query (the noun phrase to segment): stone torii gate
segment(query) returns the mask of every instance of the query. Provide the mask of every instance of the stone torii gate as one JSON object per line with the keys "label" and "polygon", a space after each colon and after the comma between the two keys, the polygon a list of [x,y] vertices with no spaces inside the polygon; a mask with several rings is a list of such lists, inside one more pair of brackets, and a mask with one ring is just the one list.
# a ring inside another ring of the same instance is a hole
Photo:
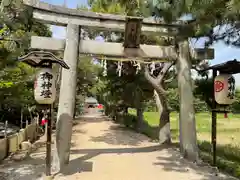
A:
{"label": "stone torii gate", "polygon": [[[71,132],[72,127],[71,123],[73,118],[75,103],[76,75],[77,62],[79,58],[79,54],[92,54],[94,57],[99,58],[105,57],[111,59],[137,59],[145,61],[159,60],[164,61],[173,61],[178,58],[178,54],[173,46],[157,46],[140,44],[140,33],[177,37],[177,36],[186,37],[189,32],[190,26],[183,23],[170,25],[158,23],[145,19],[122,16],[118,15],[104,14],[82,11],[59,6],[52,5],[34,0],[23,0],[24,4],[32,8],[33,18],[45,23],[54,25],[67,26],[66,40],[61,40],[52,38],[32,36],[31,39],[31,48],[36,49],[50,51],[64,51],[64,60],[70,68],[70,70],[62,69],[62,75],[60,91],[57,128],[61,128],[57,131],[56,140],[57,138],[58,155],[60,159],[60,167],[62,167],[64,163],[68,163],[71,138]],[[87,27],[89,28],[119,32],[125,32],[125,39],[124,44],[120,43],[101,42],[90,40],[81,40],[80,37],[81,27]],[[195,49],[190,51],[192,58],[201,59],[213,59],[213,50],[209,48],[206,52],[205,49]],[[131,32],[133,39],[129,39],[128,36]]]}

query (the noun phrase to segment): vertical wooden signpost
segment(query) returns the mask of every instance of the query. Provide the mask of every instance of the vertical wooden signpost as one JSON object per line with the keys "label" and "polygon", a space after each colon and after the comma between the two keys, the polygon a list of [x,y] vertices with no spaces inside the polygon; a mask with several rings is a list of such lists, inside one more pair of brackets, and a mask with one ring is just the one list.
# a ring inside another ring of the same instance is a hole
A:
{"label": "vertical wooden signpost", "polygon": [[213,80],[213,84],[214,86],[212,94],[212,110],[213,108],[212,113],[212,132],[211,141],[212,145],[213,161],[213,165],[216,166],[216,149],[217,133],[217,114],[216,110],[217,106],[215,105],[217,105],[214,97],[215,95],[215,78],[217,75],[217,71],[215,70],[214,69],[212,74]]}
{"label": "vertical wooden signpost", "polygon": [[[234,61],[229,61],[225,63],[215,65],[202,70],[202,72],[210,70],[212,70],[212,81],[213,85],[212,94],[212,134],[211,138],[212,148],[212,162],[213,166],[217,166],[217,113],[223,113],[227,114],[228,110],[226,108],[231,104],[234,102],[235,82],[234,78],[232,75],[240,72],[240,63],[236,60],[232,60]],[[218,74],[219,71],[219,76]]]}
{"label": "vertical wooden signpost", "polygon": [[35,99],[38,103],[43,105],[45,108],[45,114],[44,114],[47,118],[47,127],[45,130],[47,131],[46,152],[46,176],[50,177],[51,175],[51,145],[52,139],[51,141],[52,127],[52,114],[51,109],[52,105],[55,100],[56,94],[55,80],[55,75],[52,71],[52,65],[55,63],[61,65],[61,66],[66,69],[70,69],[66,63],[49,52],[35,51],[33,51],[28,54],[24,56],[19,58],[19,61],[23,62],[31,66],[36,68],[40,68],[40,69],[36,77],[36,79],[34,85],[34,95]]}

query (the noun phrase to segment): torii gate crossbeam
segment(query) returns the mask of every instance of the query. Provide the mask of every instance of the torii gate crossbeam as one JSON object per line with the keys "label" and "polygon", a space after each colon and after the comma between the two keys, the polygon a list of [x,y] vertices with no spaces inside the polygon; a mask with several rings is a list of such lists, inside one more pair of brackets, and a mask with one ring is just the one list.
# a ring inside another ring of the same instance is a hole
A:
{"label": "torii gate crossbeam", "polygon": [[[133,18],[129,17],[120,15],[106,14],[87,11],[83,11],[50,4],[42,2],[39,2],[39,0],[23,0],[24,4],[32,8],[33,10],[33,18],[34,18],[40,21],[54,25],[67,26],[67,24],[73,24],[78,25],[82,27],[89,27],[95,29],[101,29],[122,32],[124,32],[125,28],[126,18]],[[143,18],[139,17],[139,19],[142,19],[142,25],[141,32],[147,34],[154,33],[160,35],[175,36],[181,33],[186,33],[186,26],[187,22],[183,21],[180,21],[175,24],[156,23],[156,22],[147,18]]]}

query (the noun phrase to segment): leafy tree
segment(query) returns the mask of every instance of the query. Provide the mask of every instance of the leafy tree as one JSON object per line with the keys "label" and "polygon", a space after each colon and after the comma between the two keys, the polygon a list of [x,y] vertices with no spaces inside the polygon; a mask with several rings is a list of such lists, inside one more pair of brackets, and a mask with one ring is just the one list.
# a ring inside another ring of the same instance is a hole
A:
{"label": "leafy tree", "polygon": [[[116,112],[117,107],[122,107],[119,109],[125,109],[125,110],[129,107],[134,107],[137,109],[139,117],[139,127],[142,124],[143,116],[142,116],[145,100],[149,95],[152,96],[152,93],[148,94],[148,88],[149,87],[145,88],[148,84],[144,77],[143,73],[140,72],[138,75],[135,74],[136,70],[131,63],[127,63],[123,62],[122,72],[122,76],[119,78],[116,72],[117,66],[115,62],[108,61],[108,71],[107,80],[102,77],[102,78],[106,83],[107,88],[105,90],[104,95],[108,94],[108,101],[113,101],[108,103],[112,104],[111,107]],[[123,5],[120,1],[114,4],[109,1],[96,0],[98,1],[89,1],[89,5],[91,6],[91,10],[96,12],[100,12],[118,14],[123,14],[124,12],[129,15],[134,12],[127,11],[127,6]],[[103,35],[107,41],[112,41],[110,37],[112,35],[106,31]],[[123,42],[123,34],[117,34],[118,36],[117,40],[113,40],[116,42]],[[99,35],[99,32],[94,32],[94,33],[87,31],[91,34],[95,35],[92,37]],[[112,107],[115,103],[114,108]]]}
{"label": "leafy tree", "polygon": [[[166,22],[174,22],[184,15],[188,14],[191,18],[191,22],[189,22],[194,29],[194,35],[189,35],[189,37],[208,37],[207,46],[218,40],[222,40],[228,44],[231,44],[237,46],[239,45],[239,10],[235,10],[239,7],[239,1],[231,0],[218,0],[204,1],[206,0],[190,1],[185,0],[171,1],[157,0],[151,2],[153,10],[156,16],[163,19]],[[180,129],[186,136],[182,138],[181,147],[182,145],[181,151],[185,154],[193,154],[193,158],[198,156],[193,152],[185,146],[191,144],[191,149],[196,149],[193,151],[197,152],[196,148],[196,135],[193,136],[188,133],[186,134],[183,132],[187,132],[187,129],[191,129],[190,131],[193,132],[193,130],[187,124],[180,127]],[[195,127],[195,122],[194,117],[190,120],[194,113],[193,108],[189,107],[183,107],[189,112],[191,112],[191,116],[187,117],[184,117],[184,112],[180,109],[180,125],[183,120],[185,122],[192,123],[191,127]],[[184,89],[184,87],[180,85],[186,82],[183,78],[187,79],[188,86],[190,86],[189,70],[181,71],[179,68],[178,70],[180,74],[178,80],[180,91]],[[190,93],[185,91],[180,94],[180,98],[185,105],[192,104],[193,98],[190,103],[191,97],[185,93]],[[187,49],[187,42],[182,42],[182,47],[186,46],[185,47],[185,52]],[[182,66],[184,62],[179,61],[178,68]],[[182,130],[187,128],[186,131]],[[192,159],[196,161],[196,158]]]}
{"label": "leafy tree", "polygon": [[[149,7],[145,6],[147,5],[145,1],[129,1],[121,0],[117,1],[116,5],[114,5],[118,8],[113,8],[114,6],[110,1],[98,0],[96,1],[90,1],[89,3],[91,7],[94,7],[94,11],[106,12],[117,13],[121,13],[125,12],[128,15],[134,15],[147,17],[151,16]],[[168,69],[172,66],[170,62],[170,66],[169,67],[167,63],[162,66],[160,65],[162,64],[157,64],[158,71],[155,71],[155,73],[158,73],[160,77],[160,81],[156,80],[154,80],[154,78],[149,75],[149,70],[145,70],[145,75],[148,74],[146,81],[147,80],[153,86],[151,87],[158,90],[158,91],[154,91],[162,94],[160,95],[156,94],[156,101],[159,105],[160,116],[161,122],[159,123],[160,129],[161,130],[167,124],[169,125],[169,112],[168,108],[167,97],[165,93],[162,92],[164,91],[159,91],[159,89],[163,89],[163,79],[167,74]],[[159,36],[155,37],[156,36],[143,36],[142,34],[141,39],[141,43],[148,44],[156,44],[165,45],[169,44],[167,40]],[[163,142],[166,141],[170,142],[170,126],[169,126],[167,131],[168,135],[164,135],[161,141]],[[127,103],[130,99],[128,96],[124,102],[125,104],[129,104],[128,106],[132,103]],[[135,97],[138,91],[138,90],[142,88],[142,87],[135,91],[131,91],[135,94],[131,96]],[[137,80],[134,80],[136,81],[129,86],[135,84],[135,87],[139,86],[138,85]],[[120,91],[120,87],[122,87],[120,84],[117,89]],[[117,9],[117,11],[116,12],[112,12],[113,9]],[[116,96],[115,94],[115,97],[122,98],[122,96]],[[161,104],[165,105],[161,108],[160,106]],[[119,38],[121,43],[121,41],[124,38]],[[164,74],[162,74],[161,68],[164,72]],[[167,70],[163,68],[166,66]],[[141,77],[137,76],[135,77],[139,78]],[[128,95],[129,96],[129,93],[127,93]],[[164,108],[163,112],[162,110]],[[129,70],[128,68],[127,71]],[[112,85],[112,80],[111,83]],[[141,103],[136,103],[139,104]]]}
{"label": "leafy tree", "polygon": [[10,63],[14,63],[17,57],[26,53],[29,45],[31,35],[52,36],[48,26],[43,25],[38,22],[33,20],[31,16],[31,9],[26,7],[22,5],[22,3],[17,0],[13,0],[9,6],[5,7],[3,11],[0,15],[0,25],[1,23],[0,32],[0,38],[1,62],[0,67],[5,67],[2,66]]}
{"label": "leafy tree", "polygon": [[[175,1],[155,0],[148,2],[148,7],[144,7],[140,5],[143,1],[132,1],[118,0],[119,4],[125,9],[126,14],[131,15],[136,15],[138,10],[142,7],[145,9],[150,9],[153,15],[167,23],[171,23],[176,21],[181,17],[186,14],[192,17],[190,23],[194,30],[194,35],[190,34],[188,36],[197,38],[205,36],[209,38],[207,45],[211,44],[212,42],[220,39],[225,40],[226,43],[237,45],[239,40],[238,29],[239,12],[234,6],[238,7],[239,3],[234,0],[230,1],[218,0],[205,1],[201,0],[197,1],[193,1],[179,0]],[[188,53],[189,55],[189,45],[186,39],[185,41],[179,42],[176,48],[180,51],[177,64],[178,76],[178,82],[180,93],[180,99],[181,103],[180,110],[180,121],[182,134],[181,139],[181,150],[184,155],[186,155],[193,160],[197,160],[196,131],[193,104],[194,106],[194,99],[192,91],[192,83],[190,69],[193,67],[188,64],[197,64],[200,62],[189,62]],[[90,4],[92,5],[97,2],[101,5],[101,8],[105,10],[100,12],[106,12],[110,6],[111,3],[106,0],[100,0],[96,1],[91,1]],[[221,27],[227,23],[231,25],[227,30],[216,33],[212,30],[217,26]],[[199,98],[195,99],[195,104],[199,104]],[[199,110],[200,107],[196,107],[195,110]],[[184,103],[187,107],[183,107]]]}
{"label": "leafy tree", "polygon": [[114,4],[112,0],[89,0],[88,3],[91,8],[94,12],[101,12],[105,13],[107,12],[113,14],[124,14],[132,16],[145,16],[143,17],[149,16],[150,12],[150,9],[148,8],[145,0],[134,0],[130,1],[126,0],[116,0]]}
{"label": "leafy tree", "polygon": [[93,64],[93,61],[91,57],[87,57],[87,56],[85,57],[81,57],[80,56],[78,65],[77,84],[77,94],[81,94],[83,96],[91,96],[96,90],[94,89],[98,87],[93,86],[97,83],[98,79],[98,75],[100,71],[101,70],[99,65],[97,64]]}
{"label": "leafy tree", "polygon": [[92,59],[93,58],[85,56],[87,57],[79,57],[79,60],[77,72],[77,87],[76,92],[76,106],[75,113],[79,113],[79,108],[84,102],[85,97],[90,96],[96,96],[96,94],[101,86],[99,82],[99,78],[98,76],[101,69],[99,65],[98,64],[94,64]]}
{"label": "leafy tree", "polygon": [[240,28],[239,23],[239,7],[240,9],[239,1],[235,0],[212,0],[208,1],[202,0],[193,1],[181,0],[172,1],[158,0],[149,1],[149,6],[151,10],[155,16],[160,17],[166,22],[173,22],[179,19],[180,17],[188,15],[191,19],[190,22],[194,28],[195,35],[193,37],[199,38],[200,37],[208,37],[208,41],[206,43],[207,46],[218,40],[222,40],[228,44],[239,46],[239,32]]}
{"label": "leafy tree", "polygon": [[213,95],[212,97],[213,89],[213,82],[212,78],[206,80],[205,78],[200,78],[202,79],[196,79],[195,82],[195,86],[194,93],[196,97],[200,98],[204,101],[205,101],[209,108],[213,107],[212,106],[212,104],[213,98],[212,100]]}
{"label": "leafy tree", "polygon": [[35,104],[35,102],[33,99],[33,81],[35,70],[26,65],[17,62],[17,57],[27,53],[29,45],[31,35],[51,36],[51,32],[48,27],[38,22],[34,21],[30,15],[31,14],[31,10],[22,5],[20,1],[14,0],[8,6],[4,8],[0,15],[0,71],[1,69],[0,78],[0,110],[3,117],[0,118],[3,120],[8,120],[14,123],[18,124],[17,120],[19,119],[21,113],[21,109],[28,111],[28,107],[29,107]]}

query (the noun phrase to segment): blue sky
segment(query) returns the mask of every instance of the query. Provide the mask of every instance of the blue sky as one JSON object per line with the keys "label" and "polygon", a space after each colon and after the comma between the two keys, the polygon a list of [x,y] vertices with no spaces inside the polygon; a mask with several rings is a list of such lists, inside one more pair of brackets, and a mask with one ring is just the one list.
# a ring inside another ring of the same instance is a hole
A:
{"label": "blue sky", "polygon": [[[66,0],[67,2],[67,6],[70,8],[76,8],[78,4],[79,5],[87,5],[87,0]],[[52,4],[59,5],[63,5],[64,1],[65,0],[41,0],[39,1],[46,2]]]}
{"label": "blue sky", "polygon": [[[214,44],[213,47],[215,50],[215,59],[211,61],[211,63],[212,65],[224,62],[235,59],[240,60],[240,48],[230,47],[232,46],[227,46],[222,42],[218,42]],[[53,37],[55,38],[64,39],[65,37],[65,28],[62,27],[52,26],[51,27],[53,33]],[[87,5],[87,0],[67,0],[67,6],[70,8],[76,8],[78,4],[79,5]],[[63,5],[64,1],[65,0],[40,0],[51,4],[59,5]],[[237,85],[238,86],[240,86],[240,74],[236,74],[235,77]],[[196,45],[197,47],[201,46],[202,43],[201,42],[197,42]]]}

